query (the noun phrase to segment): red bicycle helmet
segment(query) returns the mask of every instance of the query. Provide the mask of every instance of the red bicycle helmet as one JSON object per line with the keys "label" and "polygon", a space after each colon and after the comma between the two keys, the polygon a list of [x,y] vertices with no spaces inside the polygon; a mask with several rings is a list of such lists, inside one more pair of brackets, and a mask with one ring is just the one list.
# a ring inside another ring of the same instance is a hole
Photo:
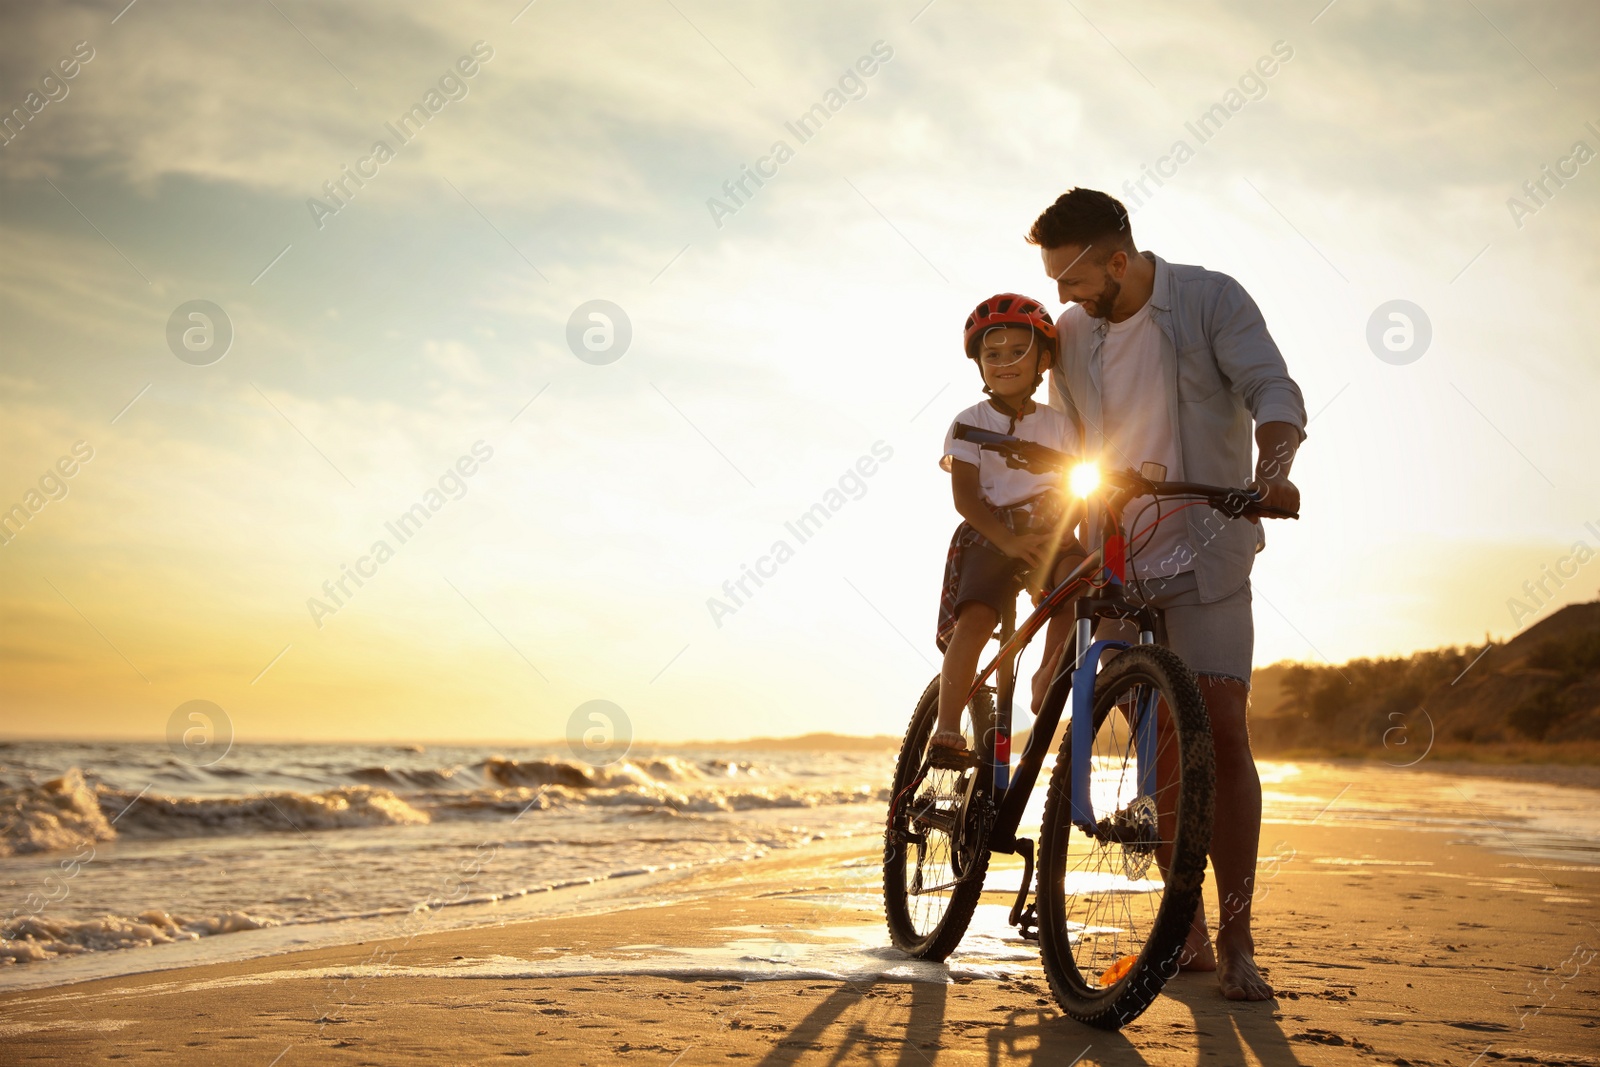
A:
{"label": "red bicycle helmet", "polygon": [[1017,293],[1000,293],[981,302],[967,318],[964,328],[964,347],[969,358],[976,359],[978,342],[988,328],[1007,325],[1028,325],[1050,341],[1052,352],[1057,348],[1058,331],[1048,311],[1038,302]]}

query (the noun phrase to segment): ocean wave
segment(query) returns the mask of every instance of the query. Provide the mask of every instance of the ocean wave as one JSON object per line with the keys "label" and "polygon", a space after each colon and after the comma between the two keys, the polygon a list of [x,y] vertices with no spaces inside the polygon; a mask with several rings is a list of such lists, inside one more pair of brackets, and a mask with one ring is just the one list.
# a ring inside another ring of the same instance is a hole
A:
{"label": "ocean wave", "polygon": [[419,769],[395,768],[387,765],[361,767],[350,772],[350,776],[365,782],[395,787],[433,789],[444,788],[454,784],[458,773],[458,768],[423,768]]}
{"label": "ocean wave", "polygon": [[[488,788],[563,786],[576,789],[691,784],[732,779],[742,782],[768,776],[766,767],[752,762],[709,757],[693,758],[663,753],[638,753],[612,764],[600,766],[555,754],[509,756],[492,752],[449,760],[415,760],[404,758],[421,752],[364,750],[341,759],[292,751],[275,758],[256,753],[252,759],[224,761],[202,768],[162,752],[140,751],[121,758],[114,752],[77,752],[75,758],[52,766],[48,759],[26,753],[19,760],[0,759],[0,791],[36,788],[42,778],[57,775],[63,766],[81,767],[88,786],[134,791],[145,786],[167,794],[225,796],[285,790],[323,790],[362,784],[387,789],[403,796],[420,791],[476,791]],[[100,757],[111,761],[107,768],[98,767]]]}
{"label": "ocean wave", "polygon": [[96,792],[86,783],[80,769],[73,767],[61,776],[37,785],[21,785],[0,790],[0,857],[36,852],[69,850],[115,837],[115,832],[104,814]]}
{"label": "ocean wave", "polygon": [[217,916],[188,918],[153,909],[132,917],[109,915],[87,920],[63,920],[40,916],[28,916],[0,925],[0,965],[42,961],[61,956],[174,942],[277,925],[273,920],[257,918],[242,911],[231,911]]}
{"label": "ocean wave", "polygon": [[692,762],[672,756],[658,756],[633,760],[624,759],[610,765],[594,766],[575,761],[551,758],[521,761],[504,757],[492,757],[481,764],[486,782],[509,787],[559,786],[570,789],[610,789],[628,787],[651,787],[662,784],[677,784],[706,781],[707,775]]}
{"label": "ocean wave", "polygon": [[429,814],[416,808],[390,790],[368,786],[347,786],[314,793],[287,791],[239,797],[172,797],[148,793],[141,796],[118,790],[103,790],[99,797],[101,805],[124,810],[118,821],[121,832],[151,836],[180,836],[247,833],[258,830],[317,830],[425,824],[431,821]]}
{"label": "ocean wave", "polygon": [[[681,782],[702,781],[708,777],[694,762],[670,755],[644,757],[632,762],[624,761],[625,764],[639,768],[651,778],[658,781]],[[724,761],[713,760],[710,765],[723,768],[732,767],[737,768],[739,764],[729,764]]]}
{"label": "ocean wave", "polygon": [[727,813],[780,808],[807,808],[871,802],[888,802],[888,789],[863,786],[855,789],[834,789],[767,787],[731,790],[726,789],[688,794],[660,793],[653,795],[619,792],[617,796],[605,799],[613,803],[637,803],[668,808],[678,812],[704,814],[723,812]]}
{"label": "ocean wave", "polygon": [[575,762],[556,759],[521,761],[504,757],[491,757],[482,764],[484,774],[490,782],[507,787],[559,786],[577,789],[594,788],[600,784],[588,767]]}
{"label": "ocean wave", "polygon": [[692,761],[664,754],[597,767],[557,758],[519,760],[496,756],[468,766],[413,771],[375,764],[345,772],[372,782],[308,791],[281,788],[242,795],[182,795],[183,782],[169,792],[114,788],[75,768],[42,784],[0,789],[0,856],[73,849],[120,836],[173,838],[422,825],[441,820],[485,819],[558,809],[589,809],[620,814],[698,815],[886,801],[883,788],[769,783],[747,774],[731,775],[721,767],[708,772]]}
{"label": "ocean wave", "polygon": [[784,808],[801,809],[837,805],[888,801],[888,789],[875,787],[835,788],[762,787],[745,789],[713,788],[684,791],[658,785],[574,790],[563,787],[544,787],[536,793],[526,790],[516,797],[502,795],[491,802],[500,810],[517,810],[517,802],[531,803],[540,810],[577,805],[598,809],[625,808],[631,814],[641,811],[671,814],[713,814]]}
{"label": "ocean wave", "polygon": [[[591,779],[591,783],[577,788],[561,785],[482,790],[470,793],[446,792],[408,798],[438,819],[464,819],[560,809],[587,808],[599,811],[625,808],[626,814],[703,815],[786,808],[802,809],[857,803],[887,803],[888,789],[863,786],[855,788],[804,788],[769,786],[750,788],[706,787],[684,790],[654,783],[605,786]],[[612,781],[631,782],[627,775],[616,775]]]}

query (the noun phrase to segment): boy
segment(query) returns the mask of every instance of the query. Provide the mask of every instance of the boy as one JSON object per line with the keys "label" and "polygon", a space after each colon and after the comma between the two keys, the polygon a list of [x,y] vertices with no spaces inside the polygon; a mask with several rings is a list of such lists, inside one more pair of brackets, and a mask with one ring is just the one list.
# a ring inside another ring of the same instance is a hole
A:
{"label": "boy", "polygon": [[[1021,437],[1059,451],[1077,451],[1077,440],[1071,423],[1059,410],[1035,404],[1032,397],[1056,358],[1058,333],[1050,314],[1035,300],[1005,292],[982,302],[966,320],[963,337],[967,356],[978,363],[988,400],[960,412],[946,437],[942,467],[951,473],[954,503],[962,517],[947,557],[937,641],[945,655],[940,677],[938,714],[930,751],[942,763],[960,764],[972,758],[960,729],[961,714],[976,674],[979,658],[1006,607],[1013,604],[1024,585],[1037,592],[1049,578],[1057,583],[1085,554],[1072,537],[1058,477],[1007,467],[1004,457],[954,437],[956,423]],[[1046,635],[1046,657],[1060,645],[1068,627],[1054,618]]]}

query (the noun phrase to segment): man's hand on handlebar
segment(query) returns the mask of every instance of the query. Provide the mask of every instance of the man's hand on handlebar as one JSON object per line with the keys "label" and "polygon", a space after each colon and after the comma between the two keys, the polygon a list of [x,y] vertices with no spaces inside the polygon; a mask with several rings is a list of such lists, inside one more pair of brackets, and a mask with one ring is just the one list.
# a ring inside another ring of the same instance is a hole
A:
{"label": "man's hand on handlebar", "polygon": [[[1250,486],[1260,495],[1259,504],[1265,507],[1281,509],[1293,513],[1298,513],[1300,505],[1300,493],[1297,487],[1285,476],[1281,474],[1275,477],[1257,477]],[[1259,515],[1249,515],[1249,521],[1259,523]]]}
{"label": "man's hand on handlebar", "polygon": [[[1260,494],[1259,504],[1267,508],[1275,508],[1297,515],[1300,507],[1300,494],[1298,489],[1289,479],[1289,473],[1303,434],[1302,430],[1290,423],[1273,421],[1260,424],[1256,430],[1258,458],[1252,487]],[[1249,521],[1258,522],[1257,516],[1251,516]]]}

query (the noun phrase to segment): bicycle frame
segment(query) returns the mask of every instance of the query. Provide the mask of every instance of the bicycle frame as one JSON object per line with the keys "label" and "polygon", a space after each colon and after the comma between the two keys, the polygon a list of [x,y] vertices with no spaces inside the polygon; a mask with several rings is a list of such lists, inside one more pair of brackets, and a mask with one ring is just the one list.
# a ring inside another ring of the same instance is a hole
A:
{"label": "bicycle frame", "polygon": [[[1162,622],[1159,610],[1131,603],[1123,597],[1125,562],[1119,515],[1109,506],[1103,508],[1115,533],[1045,596],[1019,628],[1013,626],[1014,610],[1002,620],[1001,647],[991,662],[979,672],[968,698],[969,706],[992,675],[996,678],[995,722],[978,725],[983,735],[979,748],[988,757],[979,762],[978,775],[994,799],[995,817],[988,836],[989,851],[1016,854],[1020,848],[1015,834],[1070,696],[1071,700],[1072,820],[1083,832],[1094,833],[1096,817],[1090,796],[1090,753],[1092,745],[1094,677],[1104,653],[1129,648],[1127,641],[1093,640],[1094,623],[1101,618],[1133,619],[1139,623],[1141,644],[1154,643]],[[1061,658],[1014,774],[1010,765],[1010,741],[1016,666],[1021,650],[1066,603],[1075,585],[1089,580],[1092,590],[1077,599],[1073,659]],[[1153,692],[1135,713],[1133,726],[1140,773],[1140,790],[1147,795],[1155,791],[1155,755],[1157,748],[1155,696]],[[1090,513],[1091,538],[1100,525],[1101,514]],[[1090,576],[1101,571],[1101,581],[1091,581]]]}

